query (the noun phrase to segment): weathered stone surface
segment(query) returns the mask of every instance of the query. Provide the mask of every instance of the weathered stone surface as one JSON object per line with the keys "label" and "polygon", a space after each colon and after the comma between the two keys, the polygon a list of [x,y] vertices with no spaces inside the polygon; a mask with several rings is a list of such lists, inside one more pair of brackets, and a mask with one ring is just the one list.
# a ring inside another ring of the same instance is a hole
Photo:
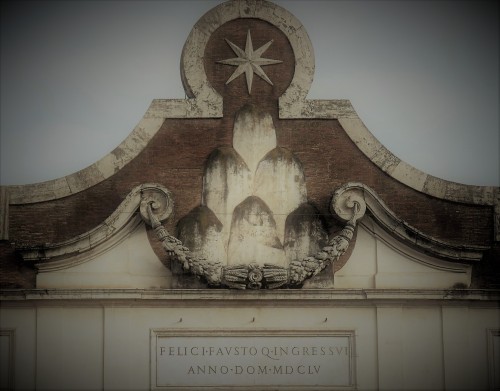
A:
{"label": "weathered stone surface", "polygon": [[304,203],[287,216],[285,225],[284,242],[284,246],[287,262],[301,260],[312,254],[319,252],[327,243],[328,239],[328,235],[325,228],[325,223],[322,218],[319,211],[312,205],[308,203]]}
{"label": "weathered stone surface", "polygon": [[133,131],[117,148],[97,162],[86,168],[68,176],[61,178],[45,182],[21,186],[8,186],[11,196],[10,204],[23,204],[39,202],[62,198],[72,194],[78,193],[112,176],[137,156],[145,147],[163,123],[163,118],[148,118],[145,116],[134,129]]}
{"label": "weathered stone surface", "polygon": [[227,245],[222,231],[223,225],[211,209],[205,206],[199,206],[184,217],[178,222],[177,236],[190,250],[196,257],[208,259],[214,262],[226,263],[226,251]]}
{"label": "weathered stone surface", "polygon": [[[150,201],[154,211],[158,214],[158,220],[163,221],[169,217],[172,211],[173,203],[170,192],[164,186],[152,183],[147,183],[134,187],[115,211],[100,224],[88,231],[64,241],[36,246],[19,246],[18,250],[25,261],[38,262],[48,260],[56,262],[41,263],[37,265],[40,270],[56,270],[68,268],[80,263],[84,263],[96,257],[92,250],[101,248],[98,252],[113,246],[138,225],[140,220],[136,212],[142,213],[141,203]],[[143,215],[143,219],[148,221],[148,217]],[[79,256],[80,252],[85,254]]]}
{"label": "weathered stone surface", "polygon": [[382,145],[380,143],[368,130],[365,126],[361,119],[358,118],[348,119],[343,118],[338,121],[351,139],[363,153],[370,159],[374,157],[380,149]]}
{"label": "weathered stone surface", "polygon": [[363,216],[368,209],[379,225],[392,235],[410,247],[414,247],[425,253],[444,259],[458,261],[479,261],[488,247],[484,246],[477,246],[441,240],[423,233],[400,218],[388,207],[372,189],[365,185],[360,183],[352,182],[339,187],[335,192],[331,204],[331,208],[337,217],[344,221],[352,218],[352,207],[356,205],[359,216]]}
{"label": "weathered stone surface", "polygon": [[259,164],[256,172],[254,186],[254,194],[267,202],[275,218],[280,239],[283,241],[284,235],[284,227],[287,216],[301,204],[307,201],[307,193],[305,179],[302,165],[298,159],[288,150],[284,148],[278,147],[268,153]]}
{"label": "weathered stone surface", "polygon": [[235,208],[231,226],[231,231],[228,249],[228,264],[272,263],[281,266],[285,266],[285,254],[276,229],[276,222],[274,221],[273,214],[267,205],[259,197],[251,196]]}
{"label": "weathered stone surface", "polygon": [[258,164],[267,153],[276,147],[276,135],[275,130],[271,116],[255,106],[251,105],[246,105],[237,113],[234,127],[233,140],[233,147],[240,155],[246,163],[251,173],[255,173]]}
{"label": "weathered stone surface", "polygon": [[[202,204],[212,211],[222,224],[218,238],[224,245],[227,250],[227,256],[217,256],[217,261],[232,263],[276,263],[283,266],[285,255],[282,246],[285,235],[285,222],[289,214],[307,201],[307,192],[302,164],[290,150],[276,146],[276,133],[271,115],[254,105],[246,105],[237,112],[233,132],[233,147],[221,147],[212,152],[207,160],[203,181],[203,193]],[[188,226],[194,231],[190,234],[196,238],[196,243],[187,238],[189,229],[183,229],[184,242],[192,243],[196,254],[208,253],[200,249],[210,247],[204,236],[200,236],[196,230],[199,223],[193,223]],[[308,241],[301,240],[295,243],[295,253],[311,255],[312,247]],[[203,217],[198,213],[191,212],[188,220],[196,220]],[[216,244],[218,254],[222,247]],[[252,217],[255,212],[260,218]],[[298,248],[303,244],[305,249]]]}
{"label": "weathered stone surface", "polygon": [[127,227],[126,232],[122,232],[122,238],[103,250],[98,247],[94,250],[74,257],[74,262],[81,258],[81,262],[75,264],[65,268],[61,263],[58,268],[50,267],[45,268],[39,267],[37,278],[37,288],[108,288],[157,288],[171,288],[172,282],[172,273],[160,261],[153,252],[146,239],[146,230],[143,223],[134,227]]}
{"label": "weathered stone surface", "polygon": [[203,180],[203,193],[202,204],[211,209],[222,223],[224,227],[224,235],[227,242],[229,229],[234,208],[246,198],[252,194],[252,185],[253,175],[239,154],[232,147],[222,147],[215,150],[208,158]]}
{"label": "weathered stone surface", "polygon": [[411,166],[403,161],[401,161],[392,169],[391,176],[401,182],[406,184],[411,187],[421,192],[427,179],[427,174]]}
{"label": "weathered stone surface", "polygon": [[[349,260],[334,276],[334,287],[340,288],[395,289],[403,286],[409,289],[452,289],[458,286],[466,288],[470,287],[471,281],[471,265],[449,262],[430,257],[406,245],[399,245],[395,239],[369,219],[364,219],[358,231],[357,243]],[[397,247],[397,251],[393,250]]]}
{"label": "weathered stone surface", "polygon": [[371,160],[380,167],[384,171],[390,174],[394,171],[395,167],[397,167],[401,160],[394,155],[384,147],[382,146],[374,155]]}

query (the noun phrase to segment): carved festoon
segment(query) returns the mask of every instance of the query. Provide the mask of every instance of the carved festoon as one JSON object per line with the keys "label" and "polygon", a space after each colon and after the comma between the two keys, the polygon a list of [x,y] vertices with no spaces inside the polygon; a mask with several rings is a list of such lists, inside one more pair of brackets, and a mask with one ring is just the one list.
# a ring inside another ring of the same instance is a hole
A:
{"label": "carved festoon", "polygon": [[340,208],[344,210],[352,208],[351,218],[340,232],[332,237],[328,244],[315,254],[298,261],[293,261],[286,267],[268,263],[260,264],[256,263],[223,265],[219,262],[215,262],[194,256],[188,248],[178,239],[171,235],[161,223],[156,214],[160,208],[153,209],[156,201],[145,198],[141,204],[141,211],[146,210],[146,215],[142,215],[145,221],[153,227],[156,234],[167,254],[174,262],[178,262],[184,271],[204,280],[212,287],[224,287],[238,289],[268,289],[301,287],[306,280],[316,275],[338,259],[345,253],[353,236],[357,221],[363,216],[365,208],[364,202],[356,197],[357,193],[352,195],[352,199],[344,193],[345,197],[334,199],[335,204],[332,209]]}

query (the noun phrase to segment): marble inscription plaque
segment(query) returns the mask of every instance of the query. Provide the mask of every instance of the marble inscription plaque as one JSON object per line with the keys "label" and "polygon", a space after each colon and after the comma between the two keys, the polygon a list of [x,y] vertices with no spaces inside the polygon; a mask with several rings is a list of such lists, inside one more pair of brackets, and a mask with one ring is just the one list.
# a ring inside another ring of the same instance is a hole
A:
{"label": "marble inscription plaque", "polygon": [[180,332],[157,330],[151,330],[151,377],[153,389],[175,389],[181,387],[234,389],[238,387],[263,389],[267,387],[276,389],[276,387],[313,389],[349,388],[355,386],[354,365],[354,332],[329,332],[319,331],[303,333],[297,332],[259,332],[255,331],[193,332]]}

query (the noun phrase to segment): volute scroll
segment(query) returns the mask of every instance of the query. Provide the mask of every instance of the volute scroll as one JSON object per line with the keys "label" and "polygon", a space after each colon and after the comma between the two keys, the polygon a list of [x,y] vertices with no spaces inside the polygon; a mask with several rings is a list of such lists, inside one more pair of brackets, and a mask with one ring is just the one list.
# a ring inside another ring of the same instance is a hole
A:
{"label": "volute scroll", "polygon": [[170,192],[165,187],[152,184],[145,184],[140,188],[141,200],[139,209],[142,218],[147,224],[152,225],[150,213],[152,213],[159,222],[165,221],[171,215],[174,206],[173,199]]}
{"label": "volute scroll", "polygon": [[366,212],[366,203],[363,190],[366,186],[360,183],[347,183],[336,190],[331,200],[330,207],[331,212],[339,221],[346,222],[352,221],[354,223],[362,218]]}

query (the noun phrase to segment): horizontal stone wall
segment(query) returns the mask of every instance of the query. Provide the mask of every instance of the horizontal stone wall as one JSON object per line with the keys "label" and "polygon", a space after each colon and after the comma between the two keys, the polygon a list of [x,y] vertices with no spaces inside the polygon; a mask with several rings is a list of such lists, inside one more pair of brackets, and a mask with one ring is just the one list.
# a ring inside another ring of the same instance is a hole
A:
{"label": "horizontal stone wall", "polygon": [[[154,291],[85,291],[27,291],[9,296],[3,293],[0,311],[0,323],[3,363],[14,387],[21,389],[147,390],[156,388],[155,363],[155,335],[179,336],[185,344],[202,335],[205,345],[213,346],[216,336],[234,336],[230,343],[245,343],[248,336],[260,335],[282,343],[314,342],[308,335],[344,335],[350,338],[350,352],[344,352],[352,359],[350,367],[336,367],[347,389],[421,389],[491,389],[500,376],[494,362],[499,357],[498,344],[500,321],[498,302],[483,291],[467,291],[459,298],[446,291],[300,291],[268,294],[213,291],[181,291],[167,294]],[[320,356],[321,350],[301,349],[302,363],[319,372],[326,362]],[[208,351],[203,365],[242,365],[244,357],[224,357]],[[314,384],[302,367],[293,369],[294,357],[282,356],[274,365],[290,366],[303,383]],[[185,373],[181,378],[203,376],[195,366],[192,374]],[[323,373],[322,381],[335,383],[335,379]],[[213,372],[209,380],[216,383],[220,381]]]}

